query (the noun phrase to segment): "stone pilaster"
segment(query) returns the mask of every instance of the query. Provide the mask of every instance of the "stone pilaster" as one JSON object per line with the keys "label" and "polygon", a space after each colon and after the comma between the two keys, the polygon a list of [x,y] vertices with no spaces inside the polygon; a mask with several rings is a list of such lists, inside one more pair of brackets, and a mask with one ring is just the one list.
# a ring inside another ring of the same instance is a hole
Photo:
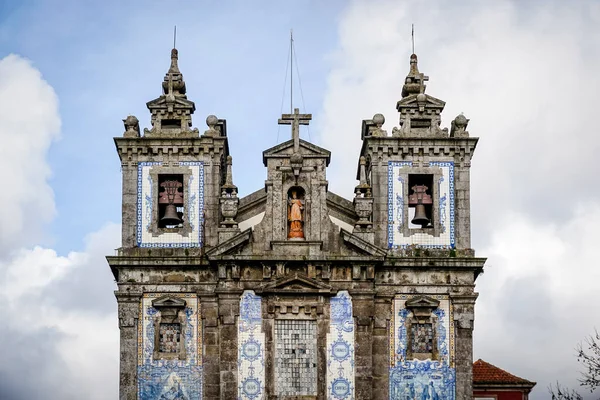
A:
{"label": "stone pilaster", "polygon": [[379,297],[375,299],[375,309],[373,331],[372,354],[373,371],[372,394],[372,399],[377,400],[389,399],[389,371],[390,359],[389,336],[389,330],[394,328],[390,326],[392,307],[392,297]]}
{"label": "stone pilaster", "polygon": [[326,400],[328,391],[326,386],[327,382],[326,375],[327,377],[327,333],[329,332],[330,324],[330,313],[324,308],[324,313],[321,317],[317,319],[317,366],[318,370],[317,379],[317,400]]}
{"label": "stone pilaster", "polygon": [[219,354],[220,376],[219,380],[220,388],[220,399],[227,400],[237,398],[237,365],[238,355],[237,320],[239,316],[239,304],[241,292],[237,293],[220,293],[218,301],[219,305]]}
{"label": "stone pilaster", "polygon": [[477,295],[472,295],[453,296],[452,301],[454,309],[455,343],[456,389],[456,399],[468,399],[472,398],[473,389],[472,382],[473,347],[474,309],[475,302]]}
{"label": "stone pilaster", "polygon": [[204,347],[203,368],[204,380],[203,384],[204,400],[216,400],[220,398],[220,387],[219,383],[220,377],[220,363],[219,354],[220,350],[219,329],[218,306],[216,297],[212,296],[208,297],[201,297],[202,316],[203,328],[203,341]]}
{"label": "stone pilaster", "polygon": [[367,295],[354,292],[350,292],[353,300],[353,311],[355,323],[355,389],[356,399],[372,399],[373,373],[373,356],[372,352],[373,342],[373,317],[375,314],[375,307],[373,295]]}
{"label": "stone pilaster", "polygon": [[137,378],[138,344],[137,340],[141,294],[137,293],[125,293],[116,291],[115,293],[118,303],[118,312],[120,335],[120,383],[119,400],[137,400]]}
{"label": "stone pilaster", "polygon": [[133,248],[136,244],[137,210],[137,163],[130,161],[123,161],[121,165],[123,177],[122,188],[122,246],[125,248]]}

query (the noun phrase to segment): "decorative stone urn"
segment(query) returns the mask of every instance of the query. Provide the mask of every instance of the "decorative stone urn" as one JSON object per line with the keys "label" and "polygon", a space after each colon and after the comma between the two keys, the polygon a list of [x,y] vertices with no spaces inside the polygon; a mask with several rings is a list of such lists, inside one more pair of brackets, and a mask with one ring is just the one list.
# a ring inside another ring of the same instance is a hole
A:
{"label": "decorative stone urn", "polygon": [[238,211],[239,198],[236,196],[222,196],[221,199],[221,213],[224,218],[223,225],[228,226],[234,226],[238,223],[235,221]]}
{"label": "decorative stone urn", "polygon": [[373,197],[354,197],[354,207],[355,211],[359,218],[359,219],[356,223],[356,228],[364,227],[368,228],[372,226],[371,218],[373,210]]}

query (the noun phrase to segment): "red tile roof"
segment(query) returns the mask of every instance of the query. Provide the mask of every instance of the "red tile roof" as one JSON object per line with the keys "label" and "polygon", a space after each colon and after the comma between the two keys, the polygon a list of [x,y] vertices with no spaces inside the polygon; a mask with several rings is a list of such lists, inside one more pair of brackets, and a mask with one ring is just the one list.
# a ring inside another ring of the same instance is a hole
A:
{"label": "red tile roof", "polygon": [[474,385],[479,384],[506,384],[529,385],[535,385],[535,383],[511,374],[504,370],[486,362],[480,359],[479,359],[473,363],[473,381]]}

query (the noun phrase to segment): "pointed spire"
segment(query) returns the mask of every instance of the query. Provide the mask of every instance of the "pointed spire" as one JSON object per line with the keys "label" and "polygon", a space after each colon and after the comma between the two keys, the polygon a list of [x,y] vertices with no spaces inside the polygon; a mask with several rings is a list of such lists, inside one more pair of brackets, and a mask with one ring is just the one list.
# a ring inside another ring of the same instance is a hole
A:
{"label": "pointed spire", "polygon": [[424,83],[429,80],[429,77],[419,72],[418,65],[418,59],[416,54],[412,54],[410,57],[410,68],[409,73],[406,78],[405,83],[402,89],[402,98],[415,94],[424,94],[426,86]]}
{"label": "pointed spire", "polygon": [[355,188],[355,193],[357,197],[363,196],[367,197],[371,197],[371,187],[367,181],[366,166],[366,158],[362,155],[359,160],[359,184]]}
{"label": "pointed spire", "polygon": [[168,72],[170,74],[180,74],[180,71],[178,65],[178,50],[174,47],[171,51],[171,65]]}
{"label": "pointed spire", "polygon": [[441,129],[441,112],[443,111],[445,103],[441,100],[433,97],[425,93],[426,86],[425,82],[429,80],[429,77],[420,72],[418,66],[418,59],[416,54],[410,55],[410,69],[402,89],[402,99],[397,102],[396,108],[400,113],[400,128],[394,128],[392,131],[392,136],[397,137],[448,137],[448,132],[447,128]]}
{"label": "pointed spire", "polygon": [[221,186],[223,195],[230,195],[237,196],[237,186],[233,185],[232,168],[232,156],[228,155],[226,159],[226,167],[225,184]]}
{"label": "pointed spire", "polygon": [[151,113],[151,117],[152,129],[144,129],[144,136],[149,137],[164,136],[162,137],[185,136],[197,137],[199,133],[197,128],[192,128],[192,119],[191,117],[195,110],[195,103],[187,99],[185,82],[182,74],[178,66],[178,50],[174,47],[171,51],[171,63],[162,83],[163,94],[159,97],[147,103],[147,106]]}
{"label": "pointed spire", "polygon": [[237,215],[239,203],[239,199],[237,196],[237,187],[233,184],[232,171],[232,158],[229,154],[226,159],[225,184],[221,186],[221,192],[220,205],[222,220],[220,224],[221,228],[225,228],[225,231],[219,230],[219,241],[221,242],[231,237],[232,231],[233,229],[233,233],[239,232],[239,228],[235,219]]}
{"label": "pointed spire", "polygon": [[186,87],[184,79],[183,81],[183,76],[179,69],[178,64],[178,51],[175,47],[171,51],[171,63],[168,71],[166,74],[162,85],[163,89],[163,93],[168,96],[176,96],[185,97],[186,91]]}

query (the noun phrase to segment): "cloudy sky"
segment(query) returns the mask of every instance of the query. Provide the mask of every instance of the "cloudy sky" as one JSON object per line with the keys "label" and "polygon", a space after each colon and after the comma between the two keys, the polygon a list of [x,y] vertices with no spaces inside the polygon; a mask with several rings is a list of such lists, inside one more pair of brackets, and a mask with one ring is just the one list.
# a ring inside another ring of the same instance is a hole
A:
{"label": "cloudy sky", "polygon": [[118,333],[113,278],[104,259],[120,242],[120,164],[111,138],[123,133],[122,118],[136,114],[144,127],[150,125],[145,103],[160,94],[162,77],[168,68],[173,26],[177,24],[180,67],[187,83],[189,97],[198,106],[193,124],[203,131],[209,113],[227,119],[235,181],[243,196],[263,186],[265,175],[260,152],[289,137],[289,128],[278,128],[277,117],[290,106],[284,88],[289,32],[293,27],[302,88],[295,86],[295,105],[314,115],[311,126],[301,136],[333,151],[328,177],[331,190],[349,198],[354,184],[356,159],[359,151],[361,120],[383,112],[388,132],[399,123],[395,108],[408,67],[411,22],[416,25],[416,47],[421,71],[430,76],[427,93],[448,102],[442,120],[445,127],[461,111],[470,119],[469,132],[481,138],[472,165],[473,246],[479,256],[488,257],[485,273],[478,279],[474,355],[538,383],[531,399],[547,399],[546,387],[557,380],[574,387],[579,373],[574,347],[600,324],[596,302],[600,278],[596,247],[600,234],[600,195],[595,160],[600,150],[600,122],[595,118],[600,90],[600,4],[596,1],[544,2],[370,1],[238,2],[180,1],[171,2],[106,0],[102,2],[0,0],[0,165],[3,193],[0,200],[0,333],[4,347],[0,369],[0,399],[108,399],[118,397]]}

